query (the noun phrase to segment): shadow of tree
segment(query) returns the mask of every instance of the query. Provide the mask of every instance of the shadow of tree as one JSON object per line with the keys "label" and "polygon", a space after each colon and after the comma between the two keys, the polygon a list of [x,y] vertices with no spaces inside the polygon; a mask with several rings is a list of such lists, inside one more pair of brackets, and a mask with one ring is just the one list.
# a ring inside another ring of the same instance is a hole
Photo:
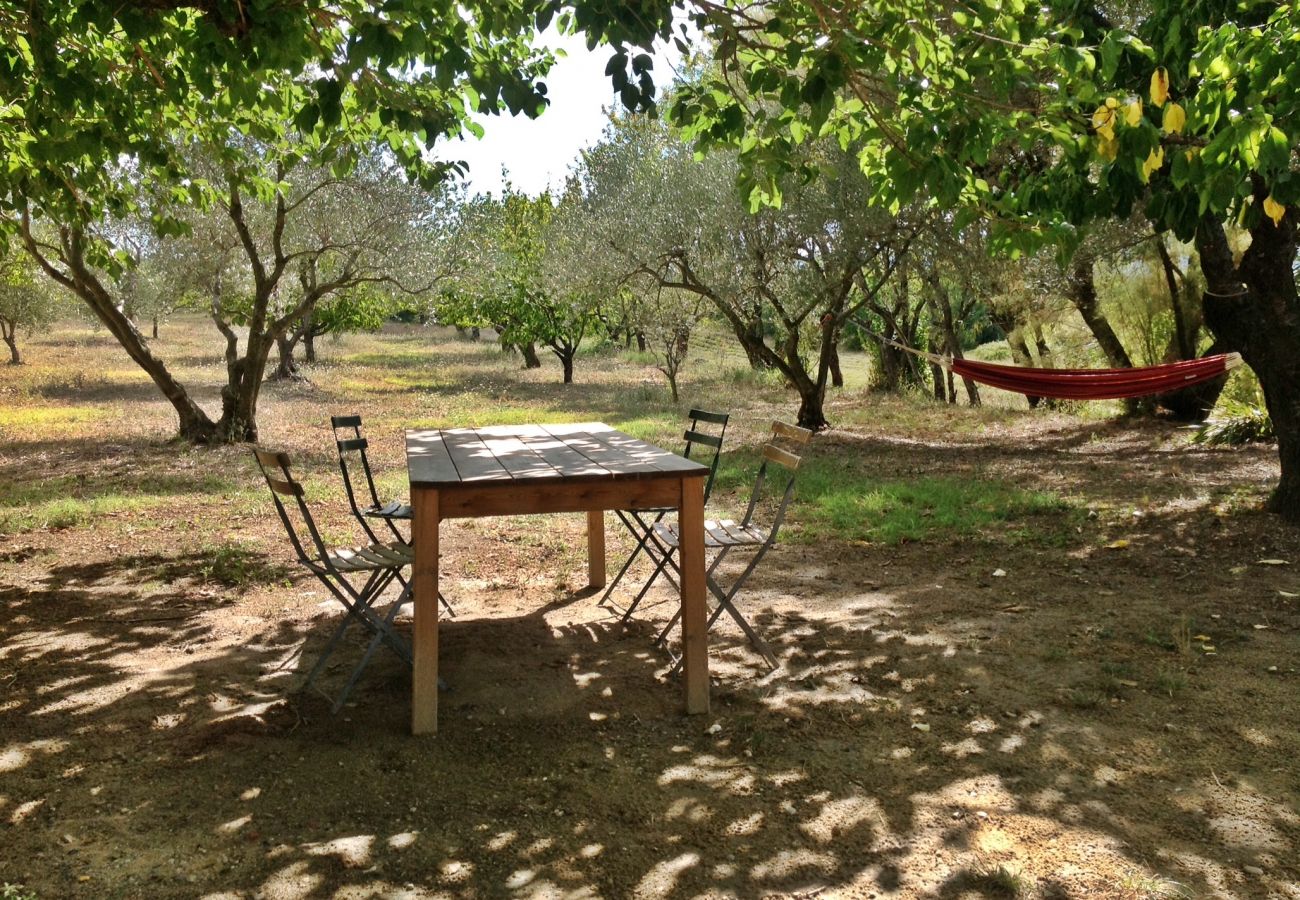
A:
{"label": "shadow of tree", "polygon": [[[48,534],[0,551],[0,819],[6,823],[0,882],[21,882],[42,896],[168,897],[547,896],[672,897],[850,896],[965,897],[1012,891],[1035,897],[1159,897],[1183,886],[1194,895],[1299,897],[1294,640],[1300,628],[1292,569],[1259,559],[1300,560],[1300,537],[1249,507],[1213,510],[1215,492],[1262,494],[1262,479],[1242,468],[1266,453],[1161,448],[1162,428],[1078,424],[1027,440],[1013,432],[914,441],[883,433],[833,432],[818,438],[812,453],[844,460],[844,476],[998,478],[1057,492],[1104,513],[1076,524],[1051,513],[1043,524],[1068,536],[1056,547],[991,532],[885,546],[836,540],[778,545],[755,576],[741,603],[783,662],[772,674],[725,619],[712,638],[713,714],[686,719],[668,657],[648,640],[674,609],[667,592],[655,592],[628,630],[568,584],[566,547],[581,548],[579,524],[545,525],[549,545],[494,555],[489,536],[462,531],[446,548],[446,586],[461,614],[441,627],[441,731],[432,741],[409,738],[409,672],[391,653],[377,655],[343,713],[329,716],[327,699],[296,690],[337,620],[338,605],[304,578],[284,584],[286,554],[251,553],[254,575],[227,585],[212,577],[212,552],[195,548],[194,519],[218,515],[209,505],[186,514],[155,550],[119,555],[98,534],[71,548]],[[155,478],[175,465],[175,450],[33,440],[0,461],[0,479],[14,485],[37,457],[45,471],[73,466],[96,497],[121,483],[174,495],[255,479],[244,448],[195,453],[172,482]],[[508,386],[524,403],[562,404],[574,417],[642,416],[636,391],[530,382]],[[283,429],[296,457],[335,475],[323,417],[320,431]],[[332,694],[362,653],[350,640],[323,679]],[[355,405],[356,394],[319,392],[315,401]],[[505,390],[486,375],[459,390]],[[31,496],[54,497],[67,485],[53,480]],[[543,572],[531,581],[512,568],[521,561]]]}

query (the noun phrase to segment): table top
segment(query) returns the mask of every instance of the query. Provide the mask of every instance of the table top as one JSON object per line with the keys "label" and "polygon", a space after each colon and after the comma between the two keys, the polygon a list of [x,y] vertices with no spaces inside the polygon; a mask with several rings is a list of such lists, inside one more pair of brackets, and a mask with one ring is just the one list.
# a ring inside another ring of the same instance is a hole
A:
{"label": "table top", "polygon": [[494,426],[468,428],[407,430],[406,438],[409,475],[411,486],[444,488],[470,484],[477,486],[665,478],[704,477],[709,468],[600,423]]}

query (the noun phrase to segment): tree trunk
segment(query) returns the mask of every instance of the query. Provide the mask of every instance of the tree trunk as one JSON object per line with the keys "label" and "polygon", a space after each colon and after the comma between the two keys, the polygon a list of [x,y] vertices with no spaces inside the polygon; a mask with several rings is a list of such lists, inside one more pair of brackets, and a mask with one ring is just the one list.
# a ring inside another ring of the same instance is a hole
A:
{"label": "tree trunk", "polygon": [[574,361],[576,349],[563,352],[559,351],[555,351],[562,364],[563,376],[563,383],[568,384],[573,383]]}
{"label": "tree trunk", "polygon": [[306,363],[312,364],[317,362],[317,357],[315,341],[316,335],[310,324],[303,334],[304,358]]}
{"label": "tree trunk", "polygon": [[16,323],[10,324],[0,319],[0,335],[9,349],[10,353],[9,365],[17,366],[23,364],[16,340]]}
{"label": "tree trunk", "polygon": [[831,382],[832,387],[840,388],[844,388],[844,379],[837,346],[832,351],[829,363]]}
{"label": "tree trunk", "polygon": [[[824,407],[824,385],[820,385],[804,373],[794,372],[791,380],[800,397],[800,405],[798,410],[796,424],[812,431],[820,431],[830,426],[825,416]],[[787,372],[788,377],[792,374]]]}
{"label": "tree trunk", "polygon": [[[1188,314],[1180,287],[1177,270],[1165,244],[1163,236],[1157,236],[1157,249],[1169,293],[1174,322],[1174,333],[1164,361],[1188,360],[1196,358],[1197,334],[1200,328],[1201,316]],[[1155,402],[1179,421],[1200,422],[1205,420],[1213,408],[1227,381],[1227,376],[1178,391],[1157,396]],[[1215,355],[1220,352],[1218,341],[1206,351],[1206,355]]]}
{"label": "tree trunk", "polygon": [[207,443],[216,437],[216,424],[190,397],[186,389],[170,372],[162,361],[151,352],[143,336],[110,295],[93,271],[86,265],[83,254],[83,236],[75,229],[64,229],[61,233],[66,255],[60,264],[67,267],[66,271],[60,270],[44,254],[31,235],[29,222],[25,215],[22,222],[22,238],[28,251],[48,275],[83,301],[135,362],[146,373],[172,405],[178,417],[178,431],[181,438],[192,443]]}
{"label": "tree trunk", "polygon": [[275,342],[278,353],[278,365],[271,376],[271,380],[305,380],[305,377],[299,368],[294,358],[294,354],[301,332],[289,333],[275,336]]}
{"label": "tree trunk", "polygon": [[[1133,368],[1133,362],[1109,322],[1099,309],[1094,276],[1094,256],[1089,252],[1081,250],[1075,254],[1067,281],[1068,293],[1073,304],[1080,313],[1112,368]],[[1123,401],[1126,413],[1132,415],[1142,411],[1144,404],[1141,398],[1128,398]],[[1039,337],[1040,359],[1044,359],[1042,352],[1045,345],[1039,328],[1038,333]]]}
{"label": "tree trunk", "polygon": [[944,369],[936,363],[929,363],[933,382],[933,395],[936,400],[943,401],[947,401],[945,374]]}
{"label": "tree trunk", "polygon": [[159,318],[157,314],[152,315],[152,324],[151,335],[152,339],[157,340],[159,337]]}
{"label": "tree trunk", "polygon": [[[1252,231],[1252,242],[1236,267],[1221,221],[1203,219],[1196,233],[1196,244],[1208,285],[1204,299],[1205,321],[1225,349],[1239,351],[1258,377],[1277,438],[1282,476],[1269,501],[1268,509],[1300,525],[1300,352],[1300,304],[1293,269],[1297,249],[1296,210],[1289,209],[1279,226],[1263,215]],[[1256,188],[1256,203],[1263,202],[1262,189]]]}
{"label": "tree trunk", "polygon": [[523,357],[526,369],[534,369],[542,367],[542,363],[536,351],[535,345],[531,342],[522,342],[515,345],[519,350]]}
{"label": "tree trunk", "polygon": [[647,340],[644,332],[637,331],[635,335],[638,352],[643,353],[647,351]]}
{"label": "tree trunk", "polygon": [[[1034,359],[1021,329],[1017,327],[1007,333],[1007,340],[1011,353],[1013,361],[1018,365],[1026,367],[1033,367]],[[1028,406],[1032,409],[1036,408],[1042,401],[1041,397],[1034,395],[1027,395]]]}
{"label": "tree trunk", "polygon": [[[951,298],[936,278],[931,281],[932,297],[932,310],[938,311],[948,355],[955,359],[964,358],[955,326]],[[970,405],[976,407],[981,405],[978,387],[974,381],[963,376],[963,381]],[[951,368],[947,373],[948,403],[956,404],[955,383]]]}
{"label": "tree trunk", "polygon": [[256,335],[249,333],[244,356],[232,359],[231,354],[227,354],[227,382],[222,389],[222,415],[215,427],[215,440],[226,443],[255,442],[258,438],[256,414],[262,379],[273,341],[262,335]]}

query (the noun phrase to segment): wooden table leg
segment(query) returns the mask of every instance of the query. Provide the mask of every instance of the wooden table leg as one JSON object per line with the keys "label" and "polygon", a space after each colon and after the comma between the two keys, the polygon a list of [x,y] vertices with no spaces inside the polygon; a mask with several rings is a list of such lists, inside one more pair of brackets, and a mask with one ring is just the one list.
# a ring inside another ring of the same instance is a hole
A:
{"label": "wooden table leg", "polygon": [[414,552],[412,579],[414,607],[412,703],[412,734],[432,734],[437,732],[438,697],[439,589],[439,497],[437,489],[417,488],[412,493],[412,541]]}
{"label": "wooden table leg", "polygon": [[607,577],[605,549],[604,510],[588,510],[587,515],[587,531],[589,574],[589,585],[593,588],[600,588],[606,585]]}
{"label": "wooden table leg", "polygon": [[710,708],[707,645],[706,590],[704,548],[704,477],[683,478],[679,520],[681,583],[683,673],[687,714],[707,714]]}

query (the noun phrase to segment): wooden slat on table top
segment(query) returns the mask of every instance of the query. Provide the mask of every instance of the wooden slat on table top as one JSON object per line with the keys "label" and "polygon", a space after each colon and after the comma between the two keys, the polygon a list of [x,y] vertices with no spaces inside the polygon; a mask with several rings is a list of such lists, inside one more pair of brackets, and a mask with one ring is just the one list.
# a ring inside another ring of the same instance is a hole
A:
{"label": "wooden slat on table top", "polygon": [[705,467],[627,435],[599,422],[582,424],[493,426],[408,432],[408,455],[412,485],[453,485],[465,483],[486,484],[572,480],[585,481],[705,471]]}
{"label": "wooden slat on table top", "polygon": [[671,472],[676,473],[705,469],[700,464],[600,423],[584,423],[571,426],[545,426],[551,433],[559,435],[593,459],[621,473]]}
{"label": "wooden slat on table top", "polygon": [[459,474],[447,451],[440,432],[435,429],[408,430],[406,438],[409,478],[412,483],[445,483],[459,481]]}
{"label": "wooden slat on table top", "polygon": [[558,473],[547,462],[526,446],[517,429],[499,426],[473,429],[482,444],[515,481],[536,478],[554,478]]}
{"label": "wooden slat on table top", "polygon": [[527,426],[527,431],[521,435],[522,442],[548,463],[563,478],[576,478],[589,479],[614,477],[611,472],[567,444],[562,440],[550,434],[541,426]]}
{"label": "wooden slat on table top", "polygon": [[514,479],[508,469],[500,462],[475,429],[471,428],[443,429],[442,434],[451,458],[459,473],[461,482],[513,481]]}

